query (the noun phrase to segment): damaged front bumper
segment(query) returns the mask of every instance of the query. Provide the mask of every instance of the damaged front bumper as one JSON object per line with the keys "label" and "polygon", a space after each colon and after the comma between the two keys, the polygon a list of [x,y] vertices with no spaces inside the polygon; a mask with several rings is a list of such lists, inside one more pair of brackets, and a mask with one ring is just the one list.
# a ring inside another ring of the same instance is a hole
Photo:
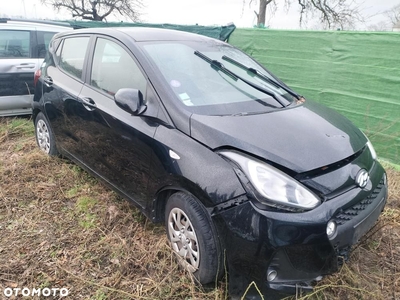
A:
{"label": "damaged front bumper", "polygon": [[[243,197],[234,201],[234,205],[224,207],[214,211],[213,217],[220,231],[220,235],[224,242],[229,274],[229,289],[232,297],[242,297],[246,290],[246,299],[255,299],[261,294],[268,295],[268,299],[280,298],[289,294],[294,294],[300,290],[307,291],[312,290],[312,283],[325,275],[335,272],[343,261],[347,259],[349,251],[354,244],[374,225],[385,205],[388,193],[385,173],[380,165],[376,164],[371,181],[371,190],[356,188],[323,203],[318,207],[310,211],[299,213],[280,212],[263,209],[258,202]],[[336,232],[329,239],[326,232],[328,221],[333,221],[336,225]]]}

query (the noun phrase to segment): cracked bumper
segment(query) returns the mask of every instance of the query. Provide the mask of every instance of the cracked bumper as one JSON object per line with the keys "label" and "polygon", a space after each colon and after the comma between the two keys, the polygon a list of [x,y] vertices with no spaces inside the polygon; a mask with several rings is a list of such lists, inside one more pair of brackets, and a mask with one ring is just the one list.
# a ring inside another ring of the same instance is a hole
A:
{"label": "cracked bumper", "polygon": [[[278,298],[296,293],[296,290],[311,291],[313,281],[318,280],[324,275],[330,274],[338,270],[342,258],[346,259],[350,248],[374,225],[385,205],[387,197],[387,187],[384,170],[380,167],[372,179],[373,191],[366,191],[359,188],[355,188],[335,198],[325,202],[312,211],[297,213],[274,212],[260,209],[255,202],[248,201],[220,212],[213,217],[221,230],[221,236],[224,241],[229,272],[230,294],[241,298],[244,292],[252,282],[256,283],[257,289],[253,286],[246,292],[246,299],[257,299],[258,294],[268,295],[268,299]],[[337,233],[330,240],[326,234],[326,227],[329,220],[334,220],[337,224]],[[273,280],[269,280],[268,275],[273,271],[277,273]]]}

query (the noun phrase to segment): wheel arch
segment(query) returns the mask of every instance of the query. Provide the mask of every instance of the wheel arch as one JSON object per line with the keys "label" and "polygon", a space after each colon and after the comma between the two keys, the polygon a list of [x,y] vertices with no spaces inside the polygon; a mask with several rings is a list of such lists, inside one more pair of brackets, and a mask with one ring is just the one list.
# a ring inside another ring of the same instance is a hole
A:
{"label": "wheel arch", "polygon": [[35,122],[37,115],[42,111],[38,108],[34,108],[32,111],[32,120],[35,124]]}
{"label": "wheel arch", "polygon": [[166,204],[168,200],[174,193],[181,192],[191,195],[197,199],[198,199],[201,204],[206,208],[213,206],[213,202],[207,194],[197,186],[193,183],[189,183],[185,182],[185,187],[177,184],[172,185],[168,185],[160,189],[155,195],[153,199],[151,214],[152,221],[156,223],[164,222],[165,208]]}

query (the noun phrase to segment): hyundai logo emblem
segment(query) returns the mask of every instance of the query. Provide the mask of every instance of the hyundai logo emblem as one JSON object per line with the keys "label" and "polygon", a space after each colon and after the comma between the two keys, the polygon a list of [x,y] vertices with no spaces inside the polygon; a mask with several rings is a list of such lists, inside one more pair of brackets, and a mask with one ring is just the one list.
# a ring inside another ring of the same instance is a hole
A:
{"label": "hyundai logo emblem", "polygon": [[360,188],[364,188],[367,184],[369,179],[369,175],[367,171],[365,169],[361,169],[358,173],[355,180],[357,184]]}

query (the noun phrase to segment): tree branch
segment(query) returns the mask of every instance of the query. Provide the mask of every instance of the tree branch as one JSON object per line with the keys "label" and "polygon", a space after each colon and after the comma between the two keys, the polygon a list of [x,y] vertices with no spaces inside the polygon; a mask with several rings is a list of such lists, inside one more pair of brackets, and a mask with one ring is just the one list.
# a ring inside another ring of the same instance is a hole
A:
{"label": "tree branch", "polygon": [[127,17],[134,21],[139,21],[139,11],[143,6],[141,0],[41,0],[42,3],[50,5],[57,11],[64,9],[71,12],[72,17],[79,17],[85,20],[95,20],[100,21],[112,14]]}
{"label": "tree branch", "polygon": [[[329,29],[335,26],[338,26],[343,29],[346,26],[352,26],[355,20],[361,21],[362,19],[357,6],[350,0],[297,0],[300,7],[300,26],[304,20],[304,16],[308,16],[308,12],[313,16],[318,15],[321,23],[326,25]],[[292,0],[284,0],[288,3]]]}

